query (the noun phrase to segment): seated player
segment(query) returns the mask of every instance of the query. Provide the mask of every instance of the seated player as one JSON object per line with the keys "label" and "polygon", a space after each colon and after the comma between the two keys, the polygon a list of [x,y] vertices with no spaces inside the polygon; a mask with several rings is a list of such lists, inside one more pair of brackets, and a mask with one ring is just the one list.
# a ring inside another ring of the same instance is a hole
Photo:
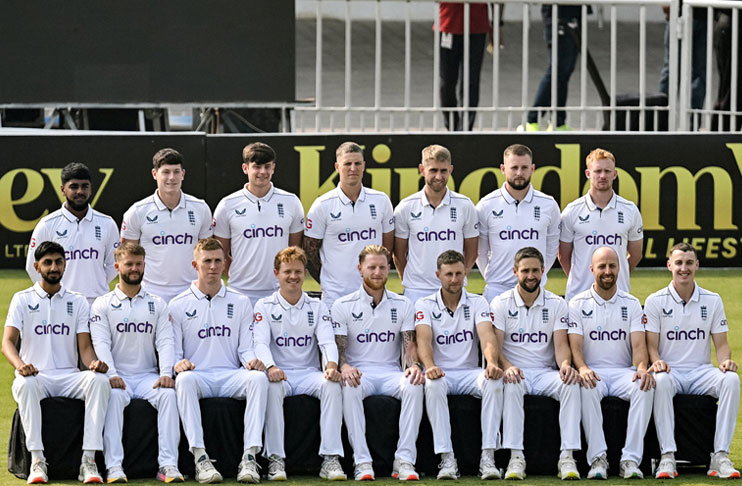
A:
{"label": "seated player", "polygon": [[[50,397],[64,397],[85,400],[85,415],[82,458],[79,479],[84,483],[103,483],[95,462],[95,452],[103,449],[103,427],[111,389],[106,375],[107,365],[98,359],[93,348],[88,327],[89,307],[86,299],[83,295],[67,290],[61,283],[65,268],[65,250],[56,242],[45,241],[36,246],[34,268],[42,279],[27,289],[16,293],[11,301],[3,335],[2,352],[16,371],[11,391],[17,403],[26,439],[26,446],[33,457],[27,483],[46,483],[48,479],[42,436],[41,400]],[[83,363],[89,370],[81,372],[78,368],[78,353]],[[16,347],[22,338],[20,353]]]}
{"label": "seated player", "polygon": [[[366,429],[363,399],[371,395],[388,395],[402,401],[399,422],[399,439],[393,465],[393,477],[403,480],[419,480],[414,467],[417,455],[416,444],[423,409],[423,389],[424,377],[421,364],[417,363],[414,323],[414,308],[408,298],[391,292],[385,286],[389,275],[391,254],[384,246],[368,245],[360,252],[358,269],[364,281],[360,289],[335,301],[332,311],[343,382],[343,413],[350,443],[354,450],[355,480],[373,480],[375,476],[372,466],[372,460],[366,440]],[[401,369],[400,342],[404,342],[405,372]]]}
{"label": "seated player", "polygon": [[114,290],[96,299],[91,309],[90,329],[96,353],[109,365],[108,375],[112,390],[104,428],[104,450],[108,483],[128,482],[122,466],[124,454],[122,443],[124,409],[134,397],[147,400],[158,412],[159,469],[156,478],[164,482],[183,482],[184,478],[177,468],[180,437],[180,428],[173,377],[174,350],[174,338],[166,303],[160,298],[144,290],[141,285],[145,267],[145,249],[138,244],[126,243],[115,250],[115,266],[119,275],[119,281]]}
{"label": "seated player", "polygon": [[[342,398],[337,367],[338,357],[330,315],[324,303],[305,294],[301,289],[306,273],[307,257],[302,249],[295,247],[289,247],[276,254],[274,261],[274,273],[279,282],[279,289],[271,296],[261,299],[256,303],[253,324],[256,354],[265,365],[270,383],[268,389],[268,404],[265,422],[265,433],[266,441],[264,454],[269,460],[268,480],[286,480],[285,467],[283,397],[306,394],[319,399],[321,408],[320,421],[321,441],[319,454],[324,457],[320,472],[320,478],[332,480],[347,480],[337,457],[344,455],[341,439],[342,415]],[[318,347],[326,364],[325,372],[321,371]]]}
{"label": "seated player", "polygon": [[[416,328],[419,357],[425,368],[425,396],[427,411],[433,434],[434,452],[442,456],[438,479],[457,479],[459,475],[456,459],[453,452],[447,395],[472,395],[482,398],[481,413],[482,449],[480,464],[481,479],[500,479],[500,470],[495,466],[494,453],[500,446],[500,425],[503,402],[502,370],[498,365],[497,346],[488,307],[483,297],[467,292],[464,288],[466,266],[463,254],[449,249],[438,256],[436,274],[442,287],[435,293],[416,302]],[[479,348],[480,344],[486,361],[486,368],[482,370]]]}
{"label": "seated player", "polygon": [[221,279],[226,259],[221,243],[213,238],[205,238],[196,244],[193,254],[193,264],[199,278],[189,288],[171,301],[169,307],[175,338],[175,353],[176,391],[178,408],[184,431],[195,460],[196,480],[201,483],[221,482],[222,476],[213,465],[205,450],[199,399],[215,397],[247,399],[244,417],[243,455],[238,467],[237,481],[259,483],[260,476],[255,458],[261,447],[268,385],[263,364],[255,358],[251,333],[252,307],[248,298],[224,285]]}

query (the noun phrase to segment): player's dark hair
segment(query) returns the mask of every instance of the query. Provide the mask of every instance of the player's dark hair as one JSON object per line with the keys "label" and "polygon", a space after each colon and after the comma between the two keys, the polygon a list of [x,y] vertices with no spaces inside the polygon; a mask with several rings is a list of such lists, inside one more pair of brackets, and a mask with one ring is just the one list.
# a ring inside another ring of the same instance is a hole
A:
{"label": "player's dark hair", "polygon": [[341,144],[336,150],[336,160],[341,155],[345,153],[361,153],[363,156],[363,149],[360,145],[352,141],[348,141]]}
{"label": "player's dark hair", "polygon": [[520,261],[526,258],[536,258],[539,260],[542,267],[544,266],[544,259],[542,254],[537,248],[531,247],[524,247],[517,252],[514,258],[514,264],[515,268],[518,268]]}
{"label": "player's dark hair", "polygon": [[68,182],[73,179],[86,180],[91,181],[91,176],[89,168],[84,164],[77,162],[73,162],[66,165],[62,170],[61,175],[61,181],[63,186]]}
{"label": "player's dark hair", "polygon": [[448,265],[457,263],[461,263],[466,265],[464,257],[460,252],[453,250],[447,250],[439,255],[436,262],[437,268],[439,271],[442,265]]}
{"label": "player's dark hair", "polygon": [[530,148],[524,145],[520,144],[515,144],[508,146],[505,150],[503,154],[503,159],[509,155],[522,156],[528,156],[532,161],[533,159],[532,152]]}
{"label": "player's dark hair", "polygon": [[170,148],[163,148],[156,153],[153,157],[153,166],[156,171],[164,165],[180,165],[181,167],[184,165],[184,161],[183,157],[177,150]]}
{"label": "player's dark hair", "polygon": [[260,142],[254,142],[244,147],[242,154],[244,163],[248,164],[252,162],[259,165],[276,161],[276,154],[274,149],[267,144]]}
{"label": "player's dark hair", "polygon": [[686,242],[680,242],[671,247],[668,253],[668,260],[674,251],[687,252],[692,252],[696,260],[698,259],[697,251],[694,246]]}
{"label": "player's dark hair", "polygon": [[62,245],[56,242],[52,241],[44,241],[38,245],[34,253],[35,261],[39,261],[48,254],[61,254],[64,258],[65,251]]}

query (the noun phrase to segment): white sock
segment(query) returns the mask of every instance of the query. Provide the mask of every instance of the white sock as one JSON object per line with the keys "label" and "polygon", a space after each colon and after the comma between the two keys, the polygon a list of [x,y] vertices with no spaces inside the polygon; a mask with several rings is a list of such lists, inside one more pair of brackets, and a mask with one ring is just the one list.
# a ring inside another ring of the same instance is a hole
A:
{"label": "white sock", "polygon": [[195,462],[198,462],[201,457],[207,454],[204,448],[198,448],[194,447],[193,449],[192,447],[192,454],[193,452]]}
{"label": "white sock", "polygon": [[97,451],[89,450],[84,450],[83,453],[83,458],[89,458],[93,460],[94,462],[95,458],[95,452]]}
{"label": "white sock", "polygon": [[560,459],[563,458],[571,458],[573,457],[572,450],[562,450],[560,454]]}
{"label": "white sock", "polygon": [[661,455],[661,459],[670,459],[674,460],[674,452],[666,452]]}
{"label": "white sock", "polygon": [[444,453],[441,453],[441,456],[442,460],[445,460],[449,458],[450,456],[450,459],[455,459],[453,452],[448,452]]}
{"label": "white sock", "polygon": [[253,456],[253,457],[257,456],[258,452],[259,452],[259,448],[255,446],[251,446],[253,447],[249,447],[244,451],[243,455],[243,459],[247,459],[248,454]]}
{"label": "white sock", "polygon": [[485,457],[494,458],[495,449],[489,448],[485,449],[482,449],[482,457]]}
{"label": "white sock", "polygon": [[32,461],[34,461],[41,460],[41,461],[45,460],[45,458],[43,450],[31,450],[30,453],[31,453]]}
{"label": "white sock", "polygon": [[524,458],[523,450],[521,449],[511,449],[511,458],[515,457]]}

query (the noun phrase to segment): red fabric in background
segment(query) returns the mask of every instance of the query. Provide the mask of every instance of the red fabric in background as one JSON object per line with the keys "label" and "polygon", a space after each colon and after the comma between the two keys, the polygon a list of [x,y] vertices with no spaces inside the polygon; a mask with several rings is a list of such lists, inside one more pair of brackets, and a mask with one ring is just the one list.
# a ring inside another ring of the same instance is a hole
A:
{"label": "red fabric in background", "polygon": [[[439,10],[440,20],[440,31],[445,33],[460,34],[464,34],[464,4],[458,3],[441,2]],[[488,5],[483,3],[473,4],[470,4],[470,34],[476,34],[487,33],[491,31],[491,23],[489,19],[488,9]]]}

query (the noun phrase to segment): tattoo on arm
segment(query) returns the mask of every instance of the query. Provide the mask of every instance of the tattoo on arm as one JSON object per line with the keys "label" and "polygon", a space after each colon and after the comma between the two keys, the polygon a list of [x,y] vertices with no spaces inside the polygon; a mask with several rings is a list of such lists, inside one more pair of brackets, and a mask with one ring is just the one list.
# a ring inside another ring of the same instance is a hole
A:
{"label": "tattoo on arm", "polygon": [[307,268],[311,276],[319,283],[320,281],[320,273],[322,266],[319,253],[322,245],[322,240],[305,236],[302,243],[303,248],[307,255]]}
{"label": "tattoo on arm", "polygon": [[339,335],[335,335],[335,339],[338,350],[338,370],[346,361],[347,336]]}
{"label": "tattoo on arm", "polygon": [[402,331],[404,346],[405,356],[404,363],[405,367],[409,367],[416,363],[419,359],[417,355],[416,336],[416,332],[413,330],[409,331]]}

